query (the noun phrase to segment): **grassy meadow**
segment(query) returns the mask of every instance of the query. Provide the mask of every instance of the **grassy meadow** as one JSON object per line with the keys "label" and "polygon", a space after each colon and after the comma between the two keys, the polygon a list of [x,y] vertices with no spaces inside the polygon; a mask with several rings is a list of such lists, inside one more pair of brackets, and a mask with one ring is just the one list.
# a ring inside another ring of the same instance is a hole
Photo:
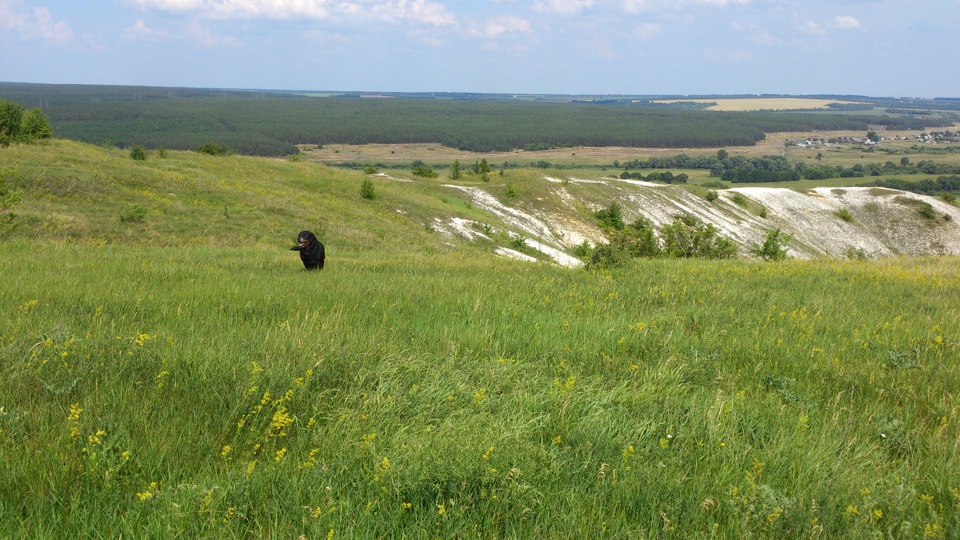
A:
{"label": "grassy meadow", "polygon": [[[960,531],[960,267],[956,258],[758,262],[750,261],[640,260],[612,272],[592,272],[496,259],[483,249],[432,235],[423,222],[435,212],[476,211],[423,185],[378,181],[375,201],[360,198],[360,175],[307,163],[237,157],[211,158],[183,151],[135,164],[119,150],[55,141],[49,146],[0,149],[0,169],[18,162],[15,186],[25,192],[16,227],[0,245],[0,517],[0,538],[90,538],[461,538],[958,538]],[[306,272],[289,247],[298,229],[322,229],[329,260],[323,272]],[[146,210],[139,220],[129,218],[133,206]]]}

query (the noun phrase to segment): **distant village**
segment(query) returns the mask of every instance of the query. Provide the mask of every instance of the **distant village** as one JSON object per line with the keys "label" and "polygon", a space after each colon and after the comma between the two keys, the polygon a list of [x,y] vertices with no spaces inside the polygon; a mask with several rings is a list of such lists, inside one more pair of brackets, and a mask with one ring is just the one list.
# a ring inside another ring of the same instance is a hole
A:
{"label": "distant village", "polygon": [[786,146],[791,146],[805,148],[827,147],[837,145],[851,145],[874,146],[884,141],[912,141],[919,144],[931,144],[954,143],[960,142],[960,132],[948,131],[925,132],[916,135],[906,136],[897,135],[889,136],[882,135],[871,129],[865,136],[851,137],[809,138],[787,141]]}

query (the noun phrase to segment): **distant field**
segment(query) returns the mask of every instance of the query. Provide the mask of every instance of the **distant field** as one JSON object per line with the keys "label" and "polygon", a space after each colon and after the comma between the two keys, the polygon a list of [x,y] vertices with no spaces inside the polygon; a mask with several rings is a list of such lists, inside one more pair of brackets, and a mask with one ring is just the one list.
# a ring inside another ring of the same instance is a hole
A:
{"label": "distant field", "polygon": [[828,105],[833,103],[848,104],[856,104],[861,102],[825,99],[777,97],[775,98],[740,98],[660,100],[654,102],[659,103],[675,103],[679,102],[716,103],[716,105],[709,107],[709,110],[735,112],[769,110],[781,111],[813,109],[828,109]]}
{"label": "distant field", "polygon": [[[883,133],[888,136],[907,137],[909,141],[886,141],[871,153],[865,147],[847,144],[825,148],[785,146],[785,142],[809,138],[862,137],[866,131],[844,130],[838,131],[777,132],[768,134],[754,146],[740,146],[697,148],[663,148],[608,146],[585,146],[534,151],[518,150],[495,152],[475,152],[448,147],[435,143],[349,145],[345,144],[313,145],[301,145],[300,149],[308,159],[330,164],[355,163],[378,163],[390,165],[405,165],[417,160],[439,165],[449,165],[458,159],[463,167],[484,158],[492,165],[498,166],[505,162],[527,165],[541,161],[567,166],[610,166],[615,162],[685,154],[694,156],[715,154],[721,148],[726,149],[731,156],[738,155],[753,157],[784,154],[791,158],[814,160],[819,152],[828,163],[848,165],[856,163],[883,163],[889,160],[899,161],[901,156],[920,156],[919,147],[912,139],[924,130],[892,130]],[[960,152],[949,154],[925,155],[914,159],[929,159],[945,163],[960,163]],[[927,151],[944,148],[948,145],[924,145],[923,149]]]}

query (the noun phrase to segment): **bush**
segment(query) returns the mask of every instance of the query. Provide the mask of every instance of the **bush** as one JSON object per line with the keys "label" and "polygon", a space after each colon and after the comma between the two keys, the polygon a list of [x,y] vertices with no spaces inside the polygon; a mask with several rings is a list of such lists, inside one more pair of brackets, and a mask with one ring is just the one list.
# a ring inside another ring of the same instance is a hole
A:
{"label": "bush", "polygon": [[792,235],[784,234],[779,228],[772,231],[769,231],[762,245],[755,245],[751,252],[759,258],[766,261],[777,261],[784,260],[787,256],[786,247],[792,238]]}
{"label": "bush", "polygon": [[601,227],[608,230],[622,230],[624,227],[620,205],[614,200],[607,208],[595,212],[594,215],[598,220]]}
{"label": "bush", "polygon": [[234,152],[225,145],[214,142],[208,142],[197,148],[196,152],[207,154],[214,156],[228,155]]}
{"label": "bush", "polygon": [[368,175],[376,174],[378,171],[376,167],[372,164],[367,164],[363,172]]}
{"label": "bush", "polygon": [[22,117],[19,129],[18,138],[23,141],[27,142],[44,139],[49,139],[53,134],[49,119],[45,113],[39,108],[34,108],[25,111]]}
{"label": "bush", "polygon": [[120,221],[123,223],[143,223],[146,213],[146,209],[145,209],[139,205],[135,205],[120,214]]}
{"label": "bush", "polygon": [[133,145],[130,149],[130,158],[137,161],[144,161],[147,159],[147,155],[146,151],[144,147],[140,145]]}
{"label": "bush", "polygon": [[360,192],[363,199],[373,200],[375,197],[375,189],[372,181],[368,178],[364,178],[361,184]]}
{"label": "bush", "polygon": [[707,201],[712,202],[716,201],[718,198],[718,193],[712,190],[707,193],[705,197]]}
{"label": "bush", "polygon": [[711,224],[704,224],[692,216],[686,215],[676,217],[671,225],[662,228],[661,233],[664,243],[663,253],[668,257],[723,259],[732,258],[736,253],[736,245],[729,239],[720,235],[718,230]]}
{"label": "bush", "polygon": [[430,178],[437,178],[438,174],[431,166],[420,162],[419,163],[415,162],[416,164],[412,168],[412,174],[419,177]]}
{"label": "bush", "polygon": [[743,208],[748,209],[749,201],[742,193],[736,192],[731,196],[730,200],[734,203]]}
{"label": "bush", "polygon": [[24,112],[21,104],[7,100],[0,100],[0,147],[8,146],[17,137]]}
{"label": "bush", "polygon": [[834,212],[834,215],[847,222],[852,223],[855,221],[854,218],[848,209],[842,208]]}
{"label": "bush", "polygon": [[629,253],[625,250],[617,243],[613,242],[611,243],[597,246],[593,251],[586,266],[587,269],[606,269],[618,267],[624,265],[630,258]]}

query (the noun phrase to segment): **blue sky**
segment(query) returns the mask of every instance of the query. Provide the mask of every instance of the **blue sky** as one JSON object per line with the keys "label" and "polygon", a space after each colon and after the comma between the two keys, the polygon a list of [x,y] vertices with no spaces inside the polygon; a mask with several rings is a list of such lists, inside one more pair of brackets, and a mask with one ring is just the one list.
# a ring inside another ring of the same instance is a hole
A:
{"label": "blue sky", "polygon": [[425,91],[582,94],[858,94],[874,96],[960,97],[960,0],[377,0],[0,0],[0,81],[25,82],[359,91]]}

